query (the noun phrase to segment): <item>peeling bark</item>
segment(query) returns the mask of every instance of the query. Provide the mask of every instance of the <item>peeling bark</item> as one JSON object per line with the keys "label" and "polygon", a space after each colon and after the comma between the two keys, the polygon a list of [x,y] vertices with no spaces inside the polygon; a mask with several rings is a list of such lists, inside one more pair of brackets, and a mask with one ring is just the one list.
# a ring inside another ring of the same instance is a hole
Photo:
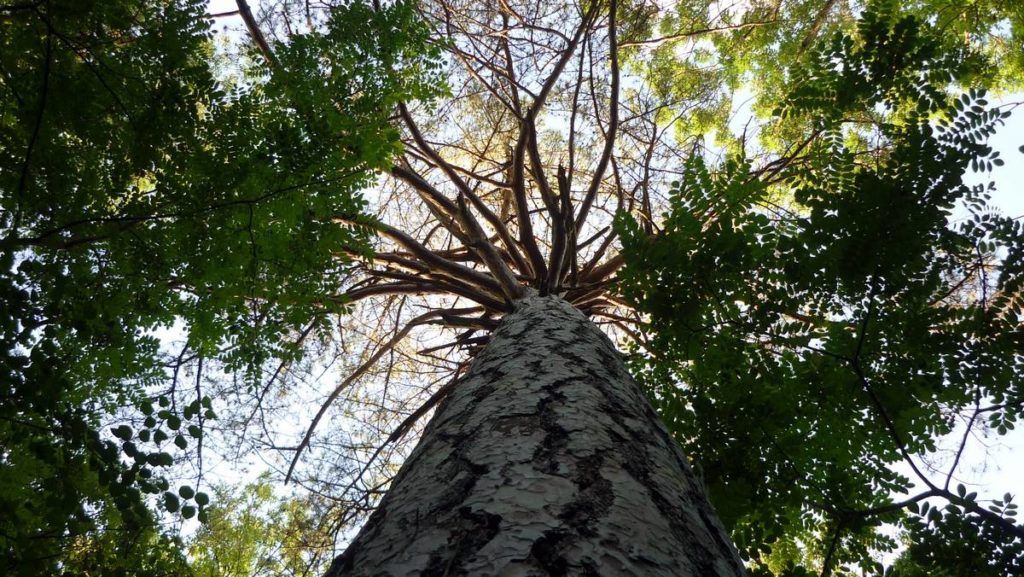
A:
{"label": "peeling bark", "polygon": [[559,297],[529,297],[518,300],[461,382],[438,409],[419,444],[396,477],[391,490],[345,553],[336,559],[326,576],[553,576],[590,575],[719,577],[744,575],[741,562],[678,447],[626,371],[616,348],[585,316]]}

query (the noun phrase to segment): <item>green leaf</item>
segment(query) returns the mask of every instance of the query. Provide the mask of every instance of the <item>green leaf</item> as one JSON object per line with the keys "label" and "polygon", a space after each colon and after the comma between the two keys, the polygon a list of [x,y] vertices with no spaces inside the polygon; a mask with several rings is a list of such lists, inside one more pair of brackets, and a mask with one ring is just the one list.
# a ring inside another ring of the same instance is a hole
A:
{"label": "green leaf", "polygon": [[127,425],[121,425],[111,430],[114,435],[119,438],[126,441],[130,440],[133,436],[133,431],[131,427]]}
{"label": "green leaf", "polygon": [[169,512],[173,513],[178,511],[179,507],[179,501],[177,496],[169,492],[165,492],[163,496],[163,501],[165,509]]}

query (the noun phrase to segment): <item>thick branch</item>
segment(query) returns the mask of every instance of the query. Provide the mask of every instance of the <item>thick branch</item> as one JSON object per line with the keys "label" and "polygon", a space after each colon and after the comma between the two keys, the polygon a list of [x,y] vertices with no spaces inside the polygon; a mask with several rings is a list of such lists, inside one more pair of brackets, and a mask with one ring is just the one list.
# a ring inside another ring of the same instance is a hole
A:
{"label": "thick branch", "polygon": [[279,64],[268,43],[265,37],[260,29],[246,0],[235,0],[239,9],[239,13],[243,20],[250,35],[257,46],[260,52],[267,62],[273,68],[277,68]]}
{"label": "thick branch", "polygon": [[554,69],[545,82],[535,100],[530,106],[520,128],[520,134],[514,149],[512,167],[513,174],[511,181],[516,205],[519,228],[520,242],[526,249],[538,283],[542,284],[547,277],[546,266],[533,233],[526,193],[525,160],[531,133],[531,129],[551,90],[573,54],[586,29],[589,27],[596,5],[595,3],[584,16],[574,35],[558,60]]}
{"label": "thick branch", "polygon": [[458,216],[461,224],[468,234],[469,238],[469,247],[478,253],[493,275],[498,281],[505,297],[510,303],[523,296],[523,288],[517,281],[514,274],[508,267],[484,233],[482,229],[471,213],[466,205],[464,195],[460,195],[458,199]]}
{"label": "thick branch", "polygon": [[[470,201],[474,207],[495,230],[499,236],[520,272],[527,272],[527,266],[506,226],[502,221],[475,193],[457,172],[453,166],[442,158],[425,139],[404,103],[399,105],[400,112],[414,139],[423,152],[433,162],[442,169],[461,194],[465,195]],[[444,198],[446,212],[454,216],[458,216],[458,210],[451,201],[437,193],[431,195],[432,200],[437,201],[437,197]],[[425,193],[426,189],[420,188],[417,183],[409,182]],[[432,189],[423,179],[419,178],[423,185]]]}
{"label": "thick branch", "polygon": [[427,207],[439,222],[456,238],[464,244],[468,243],[468,238],[463,230],[456,226],[457,218],[457,208],[454,203],[437,190],[418,174],[409,168],[397,165],[392,165],[391,174],[410,185],[424,201]]}
{"label": "thick branch", "polygon": [[[408,234],[386,224],[379,224],[380,232],[385,236],[389,237],[411,253],[424,264],[436,270],[446,272],[458,279],[492,294],[501,294],[501,286],[494,278],[466,266],[444,259],[417,241]],[[336,219],[342,222],[349,222],[345,217]]]}

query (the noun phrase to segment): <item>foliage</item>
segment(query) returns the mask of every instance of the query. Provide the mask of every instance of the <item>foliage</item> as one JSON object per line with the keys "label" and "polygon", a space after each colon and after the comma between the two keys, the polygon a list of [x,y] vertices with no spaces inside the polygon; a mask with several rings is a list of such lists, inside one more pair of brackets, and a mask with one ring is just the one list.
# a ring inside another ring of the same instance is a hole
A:
{"label": "foliage", "polygon": [[[984,142],[1005,116],[978,89],[950,98],[950,85],[1020,88],[1022,8],[1012,0],[874,2],[835,1],[674,2],[465,2],[461,0],[276,2],[284,18],[255,24],[284,37],[223,65],[202,0],[16,0],[0,6],[0,539],[4,571],[25,574],[215,574],[233,571],[296,574],[316,572],[322,557],[301,547],[326,547],[319,506],[272,497],[266,481],[212,498],[168,469],[189,457],[200,463],[215,407],[240,429],[297,383],[290,369],[334,363],[303,358],[306,336],[336,337],[349,374],[330,392],[299,445],[258,439],[298,460],[332,402],[344,399],[336,425],[371,415],[362,431],[335,426],[317,487],[358,517],[374,503],[409,435],[521,290],[556,291],[592,317],[636,337],[656,354],[634,367],[669,426],[696,459],[720,512],[757,574],[803,575],[861,568],[880,573],[871,556],[897,544],[877,531],[881,523],[898,523],[908,547],[887,575],[1019,572],[1021,541],[1009,497],[989,506],[942,478],[907,478],[889,466],[913,463],[960,423],[1006,432],[1020,420],[1022,229],[987,205],[989,188],[963,185],[965,170],[986,171],[1003,162]],[[743,88],[759,98],[756,111],[777,113],[755,147],[745,136],[729,142],[733,159],[713,168],[699,155],[705,134],[728,135],[734,95]],[[191,542],[192,566],[182,559],[180,542],[160,532],[157,518],[206,522]],[[363,326],[336,336],[330,318],[358,301]],[[392,177],[369,206],[358,191],[377,182],[377,172]],[[211,371],[230,375],[216,395],[202,378]],[[157,334],[179,334],[184,347],[162,350]],[[640,217],[611,229],[609,216],[620,210]],[[446,342],[418,331],[444,324]],[[951,227],[949,217],[959,206],[971,216]],[[379,374],[381,386],[345,389]],[[441,105],[414,105],[441,95]]]}
{"label": "foliage", "polygon": [[333,538],[311,510],[310,503],[303,499],[276,497],[269,475],[263,475],[258,480],[239,489],[229,485],[220,486],[214,493],[214,505],[208,509],[209,519],[189,541],[188,546],[191,568],[198,577],[320,576],[332,559],[330,555],[334,550]]}
{"label": "foliage", "polygon": [[[281,66],[249,71],[254,80],[225,93],[213,77],[210,27],[202,0],[55,0],[0,5],[0,314],[0,514],[3,566],[27,574],[48,572],[61,563],[70,571],[75,551],[103,550],[107,560],[129,564],[142,558],[121,554],[121,534],[145,531],[154,522],[143,495],[161,495],[164,510],[190,519],[206,506],[192,486],[173,491],[161,471],[202,436],[205,420],[216,417],[197,380],[194,393],[180,390],[179,370],[184,362],[215,361],[235,372],[253,371],[269,358],[290,359],[299,353],[290,335],[324,326],[327,316],[345,304],[332,297],[349,273],[345,254],[368,252],[368,229],[338,225],[336,221],[365,222],[359,190],[399,149],[397,133],[388,126],[388,106],[399,99],[427,96],[436,90],[425,76],[434,65],[407,4],[373,14],[361,3],[339,11],[327,34],[310,33],[281,51]],[[162,359],[154,329],[183,325],[187,345],[174,362]]]}
{"label": "foliage", "polygon": [[[675,2],[670,9],[657,13],[639,11],[633,18],[653,31],[652,40],[636,39],[654,47],[653,54],[634,52],[634,63],[663,96],[683,107],[693,107],[693,94],[702,95],[679,130],[690,137],[703,134],[703,129],[714,128],[721,138],[730,133],[729,120],[737,98],[753,98],[753,110],[768,114],[787,97],[793,71],[801,70],[819,42],[833,37],[837,33],[852,34],[860,23],[859,17],[867,6],[878,12],[891,12],[898,9],[934,30],[945,50],[969,52],[975,56],[975,66],[958,77],[966,85],[983,85],[998,91],[1020,90],[1024,76],[1024,53],[1020,49],[1024,35],[1024,6],[1012,0],[975,0],[967,3],[954,0],[798,0],[792,1],[756,0],[728,5],[697,0]],[[790,143],[788,137],[800,138],[801,126],[762,140],[759,145],[780,150]],[[688,119],[696,114],[699,125]]]}
{"label": "foliage", "polygon": [[70,540],[62,551],[61,576],[85,576],[100,575],[118,577],[190,577],[194,574],[183,552],[183,545],[179,538],[164,535],[151,526],[133,528],[101,524],[102,530],[81,534]]}
{"label": "foliage", "polygon": [[[911,511],[916,515],[907,520],[909,532],[907,549],[885,573],[885,577],[913,577],[918,575],[998,577],[1020,574],[1024,567],[1024,540],[1008,540],[1004,532],[970,512],[952,503],[939,510],[924,503],[919,510],[912,506]],[[1001,499],[996,499],[988,509],[1007,517],[1014,517],[1016,508],[1011,495],[1007,494]],[[962,495],[970,500],[970,493]],[[984,551],[988,555],[978,555]]]}
{"label": "foliage", "polygon": [[[1010,575],[1022,560],[1022,529],[1008,517],[948,488],[957,463],[944,478],[934,481],[913,465],[919,456],[936,451],[936,439],[953,431],[958,422],[977,426],[982,419],[1002,434],[1020,420],[1024,362],[1021,321],[1024,233],[1020,221],[998,215],[987,203],[990,187],[963,184],[966,170],[987,171],[1003,162],[984,142],[1009,113],[987,108],[981,90],[948,99],[943,88],[972,70],[963,52],[944,49],[933,27],[882,2],[862,14],[854,35],[839,34],[792,79],[790,96],[777,113],[808,118],[819,137],[801,162],[779,163],[757,172],[744,159],[730,160],[712,172],[698,155],[691,157],[674,187],[661,232],[651,237],[629,218],[619,218],[627,264],[621,276],[625,292],[651,319],[651,358],[634,366],[666,422],[700,467],[713,501],[746,558],[778,575],[798,574],[804,560],[795,542],[809,546],[811,567],[829,574],[852,562],[874,571],[873,552],[891,550],[897,544],[876,530],[883,523],[902,523],[910,537],[909,558],[934,568],[968,550],[992,574]],[[867,131],[848,121],[862,111],[884,111],[884,120]],[[945,514],[928,516],[915,502],[938,496],[950,502]],[[912,481],[891,468],[897,462],[914,469]],[[970,214],[962,223],[949,223],[958,205]],[[910,493],[911,500],[894,505],[891,494]],[[962,574],[983,574],[964,565]]]}

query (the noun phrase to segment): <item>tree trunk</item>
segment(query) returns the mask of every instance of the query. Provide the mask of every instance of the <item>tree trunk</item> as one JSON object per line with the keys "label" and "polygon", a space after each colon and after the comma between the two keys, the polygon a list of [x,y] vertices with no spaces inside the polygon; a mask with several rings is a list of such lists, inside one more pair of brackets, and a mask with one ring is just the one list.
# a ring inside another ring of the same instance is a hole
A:
{"label": "tree trunk", "polygon": [[615,346],[581,313],[561,298],[530,296],[519,301],[430,422],[421,441],[397,475],[388,494],[344,554],[336,559],[326,576],[536,576],[547,575],[700,576],[743,576],[742,564],[680,450],[625,369]]}

